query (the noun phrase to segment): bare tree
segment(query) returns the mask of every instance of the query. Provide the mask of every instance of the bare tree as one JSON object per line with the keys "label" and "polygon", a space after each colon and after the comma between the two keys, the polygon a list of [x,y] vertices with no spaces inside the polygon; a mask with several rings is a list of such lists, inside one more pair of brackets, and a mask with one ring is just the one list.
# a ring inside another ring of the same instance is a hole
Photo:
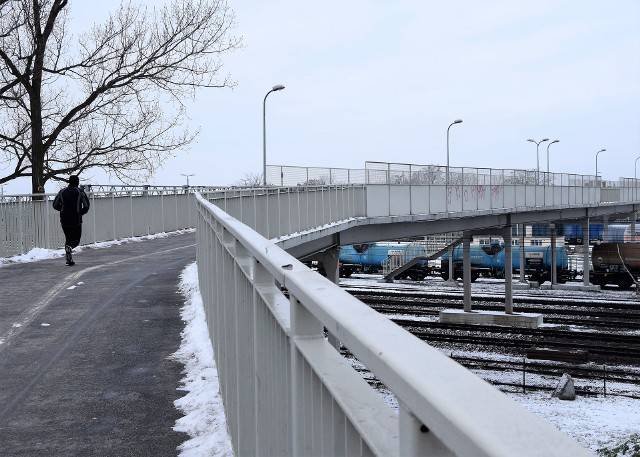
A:
{"label": "bare tree", "polygon": [[243,187],[263,187],[263,175],[260,173],[245,173],[244,176],[233,184],[234,186]]}
{"label": "bare tree", "polygon": [[190,143],[198,132],[189,132],[184,125],[186,99],[195,97],[196,89],[230,87],[234,85],[227,75],[221,76],[221,56],[241,47],[241,39],[232,35],[236,19],[224,0],[175,0],[160,8],[148,8],[125,1],[106,21],[75,38],[67,32],[69,0],[0,0],[0,173],[0,184],[19,177],[32,177],[32,192],[41,193],[48,179],[62,180],[64,175],[100,168],[126,182],[147,177],[167,158]]}

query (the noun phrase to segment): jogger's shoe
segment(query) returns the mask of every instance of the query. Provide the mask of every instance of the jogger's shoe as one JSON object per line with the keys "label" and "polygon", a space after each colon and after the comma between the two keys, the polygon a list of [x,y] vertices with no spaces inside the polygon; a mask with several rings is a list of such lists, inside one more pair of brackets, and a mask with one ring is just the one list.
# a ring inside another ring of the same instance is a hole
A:
{"label": "jogger's shoe", "polygon": [[71,266],[75,264],[75,263],[72,258],[72,249],[70,246],[66,245],[65,246],[66,260],[66,264],[67,266]]}

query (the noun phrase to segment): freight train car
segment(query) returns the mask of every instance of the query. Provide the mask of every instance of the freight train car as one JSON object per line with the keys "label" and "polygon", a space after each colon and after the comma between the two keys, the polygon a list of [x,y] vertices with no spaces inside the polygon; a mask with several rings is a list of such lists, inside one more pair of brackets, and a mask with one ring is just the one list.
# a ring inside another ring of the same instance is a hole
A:
{"label": "freight train car", "polygon": [[590,279],[591,283],[602,286],[609,284],[614,284],[623,289],[629,289],[640,277],[640,243],[602,243],[593,247],[592,252],[592,264],[593,268],[590,274]]}
{"label": "freight train car", "polygon": [[[495,241],[489,245],[481,246],[471,245],[471,282],[482,276],[486,277],[503,278],[505,270],[505,252],[503,243]],[[541,282],[551,279],[552,252],[551,247],[535,246],[525,246],[525,274],[530,280]],[[562,283],[576,278],[576,272],[568,268],[568,256],[565,247],[555,247],[557,280]],[[463,246],[454,247],[453,257],[454,261],[454,278],[463,278]],[[517,245],[512,250],[512,269],[514,273],[520,271],[520,249]],[[441,276],[446,280],[449,276],[449,256],[446,252],[441,259]]]}
{"label": "freight train car", "polygon": [[[583,232],[582,224],[578,223],[572,224],[563,224],[563,232],[566,244],[579,245],[583,244],[584,235]],[[599,223],[589,225],[589,242],[594,243],[603,240],[604,224]]]}

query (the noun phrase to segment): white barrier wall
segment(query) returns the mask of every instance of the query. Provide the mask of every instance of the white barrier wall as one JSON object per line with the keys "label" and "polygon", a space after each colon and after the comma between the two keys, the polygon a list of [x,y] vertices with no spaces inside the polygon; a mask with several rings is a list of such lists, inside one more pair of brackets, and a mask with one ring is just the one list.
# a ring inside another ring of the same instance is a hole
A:
{"label": "white barrier wall", "polygon": [[206,194],[207,199],[232,216],[267,238],[272,238],[287,234],[298,233],[332,223],[356,217],[366,217],[365,185],[335,185],[319,187],[266,188],[237,190]]}
{"label": "white barrier wall", "polygon": [[[606,200],[601,200],[600,188],[569,186],[496,185],[492,186],[478,185],[456,185],[447,187],[443,185],[411,185],[370,184],[366,186],[367,217],[408,215],[491,210],[496,209],[512,209],[540,207],[563,206],[570,207],[595,205],[601,202],[618,202],[630,197],[630,192],[622,192],[626,189],[607,189]],[[612,200],[613,196],[619,200]]]}
{"label": "white barrier wall", "polygon": [[[135,194],[125,195],[113,193],[88,193],[91,207],[89,213],[83,217],[82,244],[106,241],[136,236],[140,236],[195,227],[195,208],[192,194],[187,193],[163,192],[158,194]],[[0,200],[0,258],[23,254],[36,247],[45,248],[60,248],[64,246],[64,237],[59,220],[59,213],[52,208],[53,194],[46,194],[45,200],[35,201],[29,196],[20,196]]]}

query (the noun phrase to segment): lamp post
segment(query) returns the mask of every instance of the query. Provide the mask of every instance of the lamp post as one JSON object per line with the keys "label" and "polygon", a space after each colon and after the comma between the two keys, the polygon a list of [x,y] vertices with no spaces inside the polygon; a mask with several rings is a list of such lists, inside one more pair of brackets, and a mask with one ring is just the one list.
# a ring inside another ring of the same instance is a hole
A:
{"label": "lamp post", "polygon": [[550,171],[549,162],[549,149],[551,145],[555,143],[559,143],[559,140],[554,140],[547,145],[547,184],[549,184],[549,175]]}
{"label": "lamp post", "polygon": [[637,198],[637,163],[640,158],[640,156],[635,159],[634,170],[634,197]]}
{"label": "lamp post", "polygon": [[187,181],[187,187],[189,187],[189,177],[194,176],[196,175],[194,174],[181,174],[181,176],[185,176]]}
{"label": "lamp post", "polygon": [[263,105],[263,184],[266,188],[267,183],[266,172],[266,101],[269,94],[275,91],[283,90],[286,86],[278,84],[272,87],[271,91],[268,91],[264,98]]}
{"label": "lamp post", "polygon": [[598,183],[598,156],[601,152],[605,152],[607,150],[605,149],[601,149],[596,153],[595,162],[595,172],[596,186]]}
{"label": "lamp post", "polygon": [[549,141],[549,139],[548,138],[544,138],[538,142],[532,139],[527,140],[528,142],[532,142],[536,144],[537,163],[536,184],[537,185],[539,181],[539,145],[544,142]]}
{"label": "lamp post", "polygon": [[[456,119],[458,120],[455,120],[448,126],[447,131],[447,148],[446,179],[446,188],[445,192],[449,193],[448,192],[449,182],[449,168],[450,164],[449,155],[449,135],[450,127],[454,125],[454,124],[458,124],[464,122],[460,119]],[[447,201],[448,203],[448,199],[447,197]]]}

